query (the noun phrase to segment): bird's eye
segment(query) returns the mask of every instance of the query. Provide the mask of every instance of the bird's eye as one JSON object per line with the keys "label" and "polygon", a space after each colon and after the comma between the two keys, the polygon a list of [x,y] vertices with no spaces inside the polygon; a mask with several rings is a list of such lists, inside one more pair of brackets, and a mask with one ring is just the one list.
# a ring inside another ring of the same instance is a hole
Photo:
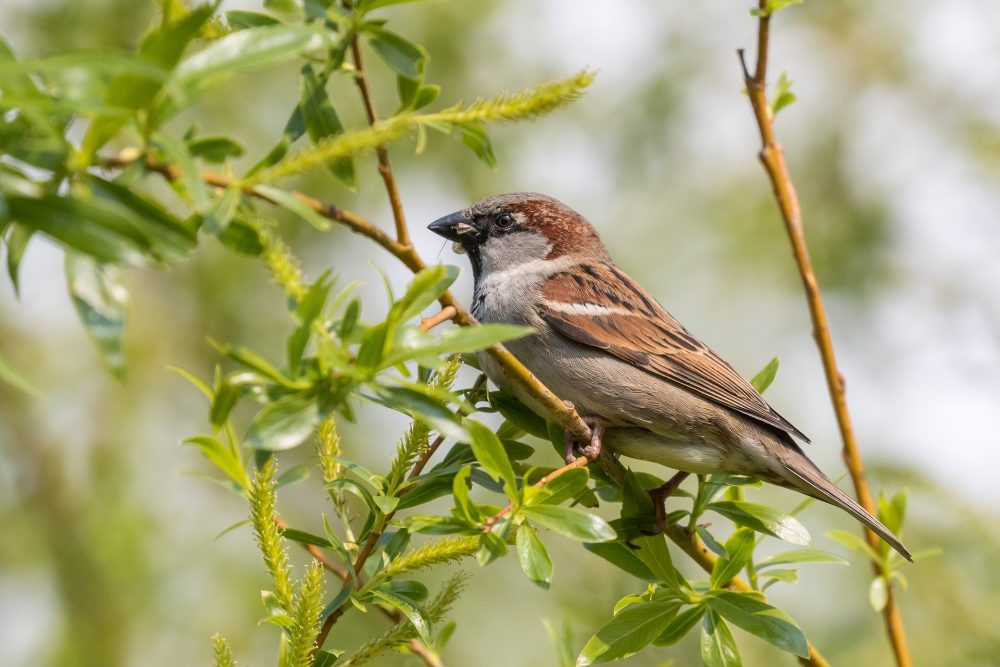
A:
{"label": "bird's eye", "polygon": [[498,216],[496,220],[496,224],[502,229],[508,229],[514,225],[515,219],[513,215],[509,213],[503,213]]}

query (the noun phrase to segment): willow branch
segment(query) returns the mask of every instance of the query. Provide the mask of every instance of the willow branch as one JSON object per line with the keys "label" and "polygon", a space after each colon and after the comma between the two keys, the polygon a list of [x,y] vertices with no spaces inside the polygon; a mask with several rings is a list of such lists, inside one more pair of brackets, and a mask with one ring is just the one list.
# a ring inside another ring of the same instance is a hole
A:
{"label": "willow branch", "polygon": [[[401,245],[408,247],[412,245],[399,192],[389,158],[388,150],[384,144],[380,144],[375,149],[378,162],[378,170],[383,180],[390,204],[395,224],[397,242]],[[365,74],[358,36],[354,34],[351,43],[351,48],[355,71],[354,79],[362,99],[368,121],[371,126],[375,126],[378,120],[370,88]]]}
{"label": "willow branch", "polygon": [[[552,471],[548,474],[544,476],[533,485],[536,488],[541,488],[557,477],[572,469],[584,467],[595,460],[584,455],[576,458],[572,462]],[[495,514],[485,520],[482,526],[482,533],[490,532],[497,523],[513,510],[513,503],[509,501],[507,505]]]}
{"label": "willow branch", "polygon": [[423,320],[422,321],[419,327],[421,330],[426,332],[444,322],[453,319],[457,313],[457,310],[452,306],[443,307],[437,314]]}
{"label": "willow branch", "polygon": [[[739,51],[747,91],[758,127],[762,144],[759,157],[770,179],[803,284],[813,326],[813,335],[820,353],[828,390],[836,417],[843,445],[842,454],[852,480],[859,503],[871,514],[876,515],[876,509],[865,475],[864,468],[847,405],[844,380],[837,366],[829,323],[804,234],[801,211],[795,188],[790,176],[782,149],[776,138],[773,126],[773,114],[768,104],[766,88],[770,22],[772,17],[767,8],[767,0],[759,0],[760,16],[758,23],[756,67],[752,75],[746,64],[743,51]],[[889,582],[888,587],[888,601],[883,611],[887,634],[899,667],[911,666],[902,620]],[[865,528],[867,543],[878,553],[881,548],[879,537],[869,529]],[[887,578],[881,563],[873,561],[875,575]]]}

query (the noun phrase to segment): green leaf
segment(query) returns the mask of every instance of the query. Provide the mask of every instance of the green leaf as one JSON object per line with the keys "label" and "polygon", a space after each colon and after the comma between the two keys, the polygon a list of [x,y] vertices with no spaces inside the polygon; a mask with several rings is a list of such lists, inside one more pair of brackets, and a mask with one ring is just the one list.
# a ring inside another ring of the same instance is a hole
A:
{"label": "green leaf", "polygon": [[577,660],[577,665],[587,665],[617,660],[633,654],[648,645],[664,631],[677,614],[679,603],[675,601],[668,602],[645,602],[629,605],[598,630],[587,642]]}
{"label": "green leaf", "polygon": [[246,435],[246,442],[251,448],[268,451],[280,451],[296,447],[312,434],[313,430],[321,419],[315,398],[311,393],[294,393],[286,396],[265,406],[253,419]]}
{"label": "green leaf", "polygon": [[651,582],[657,581],[659,579],[632,550],[622,542],[606,542],[602,543],[584,543],[584,549],[602,558],[631,575],[640,579]]}
{"label": "green leaf", "polygon": [[535,507],[524,508],[524,514],[533,521],[568,538],[584,542],[606,542],[615,539],[616,533],[606,521],[594,515],[572,508],[557,506],[542,505]]}
{"label": "green leaf", "polygon": [[406,596],[384,590],[376,589],[371,591],[371,596],[391,607],[397,609],[405,615],[424,642],[430,646],[434,646],[433,626],[429,616],[417,603]]}
{"label": "green leaf", "polygon": [[10,385],[26,393],[36,396],[40,396],[40,392],[29,379],[10,365],[1,353],[0,355],[0,379]]}
{"label": "green leaf", "polygon": [[287,153],[292,144],[305,134],[305,126],[302,116],[300,107],[296,105],[289,117],[278,141],[272,149],[257,163],[249,170],[247,176],[252,175],[280,161]]}
{"label": "green leaf", "polygon": [[[878,500],[878,518],[891,532],[898,535],[901,531],[905,517],[908,494],[905,488],[897,492],[891,499],[887,499],[884,494],[880,492]],[[882,543],[885,547],[884,551],[888,549],[888,545],[883,541]]]}
{"label": "green leaf", "polygon": [[872,608],[876,612],[880,612],[885,608],[888,603],[889,593],[889,588],[886,579],[880,576],[876,576],[871,582],[868,593],[869,602]]}
{"label": "green leaf", "polygon": [[[299,106],[307,133],[313,142],[317,143],[326,138],[344,133],[344,128],[330,100],[324,85],[325,81],[317,76],[312,66],[306,65],[300,70],[299,85]],[[332,161],[329,166],[334,175],[349,187],[356,188],[356,177],[353,159],[349,157],[341,157]]]}
{"label": "green leaf", "polygon": [[497,165],[497,161],[489,134],[484,123],[479,122],[473,123],[460,123],[456,125],[462,136],[463,143],[472,150],[475,155],[485,164],[491,169],[496,169]]}
{"label": "green leaf", "polygon": [[367,12],[380,8],[398,4],[426,1],[427,0],[369,0],[360,4],[362,9]]}
{"label": "green leaf", "polygon": [[271,16],[257,12],[238,10],[225,11],[225,15],[228,23],[234,30],[241,30],[249,28],[280,25],[280,21]]}
{"label": "green leaf", "polygon": [[528,579],[540,587],[547,590],[551,584],[553,567],[547,551],[535,532],[527,523],[523,523],[517,527],[516,542],[518,558],[522,569]]}
{"label": "green leaf", "polygon": [[792,81],[787,76],[785,72],[781,72],[776,87],[775,94],[769,104],[771,111],[772,117],[776,116],[781,110],[795,102],[797,98],[795,94],[791,92]]}
{"label": "green leaf", "polygon": [[535,505],[542,504],[557,505],[567,500],[574,498],[586,489],[589,476],[585,468],[575,468],[567,471],[559,475],[541,487],[526,487],[524,491],[526,505]]}
{"label": "green leaf", "polygon": [[482,515],[478,508],[474,506],[470,499],[470,482],[471,466],[463,466],[455,475],[452,480],[452,490],[455,502],[456,509],[461,518],[465,520],[470,526],[478,526],[482,520]]}
{"label": "green leaf", "polygon": [[864,554],[873,561],[881,561],[880,557],[864,539],[852,533],[841,530],[829,530],[824,534],[828,537],[838,542],[850,550],[859,552]]}
{"label": "green leaf", "polygon": [[723,590],[710,592],[707,597],[708,604],[713,610],[737,626],[792,654],[802,657],[808,657],[808,646],[805,636],[795,622],[782,611],[762,601],[754,595]]}
{"label": "green leaf", "polygon": [[123,377],[125,369],[123,342],[127,293],[121,282],[119,270],[115,266],[98,264],[94,259],[75,253],[66,253],[66,272],[69,290],[75,308],[88,334],[96,346],[104,362],[115,376]]}
{"label": "green leaf", "polygon": [[232,138],[221,135],[213,135],[215,136],[198,137],[187,142],[188,150],[193,157],[198,158],[214,163],[224,163],[227,159],[241,156],[244,152],[244,147]]}
{"label": "green leaf", "polygon": [[254,257],[259,256],[264,249],[259,230],[253,225],[243,220],[233,219],[218,234],[218,239],[224,246],[237,253]]}
{"label": "green leaf", "polygon": [[491,406],[503,415],[506,419],[525,432],[543,439],[548,439],[548,428],[545,420],[532,411],[511,394],[501,391],[490,391],[488,397]]}
{"label": "green leaf", "polygon": [[310,474],[310,467],[305,464],[301,464],[288,469],[278,477],[275,483],[275,489],[294,484],[308,478]]}
{"label": "green leaf", "polygon": [[408,329],[393,346],[391,353],[381,361],[381,367],[389,367],[406,360],[417,357],[468,353],[488,348],[498,343],[529,335],[535,331],[531,328],[514,325],[494,324],[488,324],[470,327],[461,327],[426,333],[415,329]]}
{"label": "green leaf", "polygon": [[504,482],[508,496],[515,500],[518,496],[516,478],[506,451],[494,432],[484,425],[474,420],[468,419],[464,423],[470,435],[470,444],[476,457],[483,469],[495,480]]}
{"label": "green leaf", "polygon": [[211,43],[204,49],[186,58],[174,70],[170,86],[174,88],[186,89],[190,92],[207,86],[210,79],[244,70],[281,63],[297,57],[300,52],[313,44],[318,45],[324,41],[321,31],[314,27],[274,25],[251,28],[232,33]]}
{"label": "green leaf", "polygon": [[423,77],[427,56],[422,47],[416,45],[397,34],[375,25],[369,24],[364,27],[369,36],[369,42],[372,47],[385,63],[399,75],[409,79],[419,80]]}
{"label": "green leaf", "polygon": [[843,565],[848,564],[848,561],[834,554],[817,550],[807,549],[802,550],[792,550],[781,552],[765,558],[755,565],[758,571],[768,567],[779,565],[801,563],[827,563]]}
{"label": "green leaf", "polygon": [[706,667],[742,667],[742,663],[737,646],[730,630],[723,620],[715,612],[709,612],[704,617],[700,642],[702,663]]}
{"label": "green leaf", "polygon": [[707,610],[704,606],[698,605],[685,610],[677,614],[659,636],[653,640],[653,644],[659,646],[666,646],[675,644],[688,634],[688,633],[702,618],[705,614]]}
{"label": "green leaf", "polygon": [[116,182],[104,180],[93,176],[85,178],[85,182],[92,192],[104,201],[113,205],[129,219],[132,225],[142,233],[150,242],[150,253],[159,260],[170,262],[186,258],[197,243],[197,236],[194,230],[189,228],[181,221],[170,214],[156,202],[140,195],[133,189]]}
{"label": "green leaf", "polygon": [[226,189],[221,196],[215,197],[210,204],[203,217],[204,221],[204,229],[211,234],[219,236],[224,232],[236,214],[241,200],[242,192],[240,186],[234,185]]}
{"label": "green leaf", "polygon": [[672,588],[677,588],[677,572],[673,565],[667,545],[662,535],[653,535],[634,539],[633,543],[640,548],[635,553],[651,571],[658,581],[664,582]]}
{"label": "green leaf", "polygon": [[750,15],[757,17],[763,17],[770,16],[774,13],[788,6],[800,4],[804,1],[802,0],[768,0],[765,10],[757,7],[750,8]]}
{"label": "green leaf", "polygon": [[45,234],[68,248],[90,256],[101,262],[137,264],[141,262],[149,249],[149,242],[134,226],[135,221],[119,208],[100,201],[88,201],[58,197],[33,198],[8,196],[6,201],[11,217],[23,225]]}
{"label": "green leaf", "polygon": [[27,226],[12,222],[10,231],[6,240],[7,256],[7,264],[8,274],[13,285],[16,294],[19,296],[19,268],[31,238],[35,231]]}
{"label": "green leaf", "polygon": [[202,178],[193,157],[184,141],[163,133],[156,133],[153,139],[158,148],[162,151],[166,159],[177,167],[180,173],[179,181],[182,185],[195,210],[199,213],[203,213],[209,209],[211,202],[211,198],[207,185]]}
{"label": "green leaf", "polygon": [[808,545],[811,539],[807,530],[796,518],[788,514],[767,506],[741,501],[732,501],[728,500],[709,503],[708,508],[732,520],[738,524],[798,545]]}
{"label": "green leaf", "polygon": [[483,567],[504,556],[507,551],[506,541],[494,532],[490,532],[480,533],[479,542],[479,550],[477,551],[476,558],[479,565]]}
{"label": "green leaf", "polygon": [[724,586],[744,568],[752,556],[755,543],[755,533],[747,528],[740,528],[728,539],[725,545],[727,556],[718,559],[713,568],[710,579],[710,586],[715,589]]}
{"label": "green leaf", "polygon": [[248,488],[248,481],[242,461],[232,449],[213,437],[209,436],[196,436],[183,440],[184,444],[196,446],[205,458],[236,483],[243,489]]}
{"label": "green leaf", "polygon": [[426,395],[407,387],[391,387],[379,386],[375,389],[380,397],[376,401],[388,407],[405,413],[421,421],[440,433],[451,439],[462,441],[467,441],[470,437],[469,432],[459,419],[439,401]]}
{"label": "green leaf", "polygon": [[437,265],[423,270],[414,276],[404,295],[394,304],[392,309],[397,322],[405,322],[415,317],[431,304],[435,302],[452,284],[457,279],[459,272],[458,267],[447,265]]}
{"label": "green leaf", "polygon": [[328,231],[333,223],[296,196],[282,189],[266,185],[257,185],[254,190],[262,195],[269,201],[285,209],[301,218],[320,231]]}
{"label": "green leaf", "polygon": [[302,300],[297,306],[295,314],[300,323],[287,342],[287,353],[291,374],[297,375],[302,358],[308,345],[315,320],[319,317],[328,299],[330,290],[332,286],[328,279],[329,272],[326,272],[310,286]]}
{"label": "green leaf", "polygon": [[775,378],[779,367],[780,362],[779,357],[775,356],[751,380],[751,384],[759,393],[763,393],[771,384]]}

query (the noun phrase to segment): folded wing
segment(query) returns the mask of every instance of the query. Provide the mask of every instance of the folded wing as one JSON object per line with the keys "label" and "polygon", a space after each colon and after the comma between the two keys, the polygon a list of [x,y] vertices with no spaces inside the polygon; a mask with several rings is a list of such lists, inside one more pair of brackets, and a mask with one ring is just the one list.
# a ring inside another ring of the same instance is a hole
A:
{"label": "folded wing", "polygon": [[560,334],[579,343],[600,349],[709,401],[786,432],[806,442],[808,438],[768,405],[761,395],[737,371],[690,333],[642,288],[616,267],[599,263],[584,263],[551,277],[544,285],[540,315]]}

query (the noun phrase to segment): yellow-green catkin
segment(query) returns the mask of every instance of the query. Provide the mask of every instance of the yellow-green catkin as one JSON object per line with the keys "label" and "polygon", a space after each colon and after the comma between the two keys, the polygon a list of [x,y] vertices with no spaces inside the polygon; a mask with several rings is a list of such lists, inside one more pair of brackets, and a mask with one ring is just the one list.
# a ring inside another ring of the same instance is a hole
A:
{"label": "yellow-green catkin", "polygon": [[319,465],[324,481],[328,483],[340,478],[341,468],[340,463],[336,460],[341,454],[341,443],[335,420],[332,416],[323,420],[317,428],[315,444]]}
{"label": "yellow-green catkin", "polygon": [[383,571],[380,575],[388,578],[394,576],[475,555],[479,548],[479,538],[474,536],[444,538],[426,543],[393,560]]}
{"label": "yellow-green catkin", "polygon": [[285,542],[279,531],[277,523],[275,480],[276,463],[273,457],[255,474],[249,495],[252,527],[266,567],[272,578],[274,586],[274,595],[283,609],[288,610],[291,604],[292,592],[289,561]]}
{"label": "yellow-green catkin", "polygon": [[322,565],[313,560],[307,568],[294,601],[291,613],[292,626],[289,630],[289,647],[286,654],[288,667],[312,667],[314,656],[314,650],[319,629],[325,591]]}
{"label": "yellow-green catkin", "polygon": [[235,667],[236,663],[232,655],[227,642],[220,634],[216,633],[211,639],[213,644],[214,664],[215,667]]}
{"label": "yellow-green catkin", "polygon": [[514,93],[504,93],[492,98],[478,100],[467,106],[457,105],[439,112],[428,114],[404,113],[381,121],[374,126],[339,134],[321,141],[284,159],[272,167],[253,175],[243,182],[247,186],[272,182],[330,162],[334,160],[362,153],[403,137],[420,127],[432,124],[442,125],[493,122],[506,122],[530,119],[549,113],[578,99],[595,78],[595,72],[582,70],[569,77],[523,89]]}

